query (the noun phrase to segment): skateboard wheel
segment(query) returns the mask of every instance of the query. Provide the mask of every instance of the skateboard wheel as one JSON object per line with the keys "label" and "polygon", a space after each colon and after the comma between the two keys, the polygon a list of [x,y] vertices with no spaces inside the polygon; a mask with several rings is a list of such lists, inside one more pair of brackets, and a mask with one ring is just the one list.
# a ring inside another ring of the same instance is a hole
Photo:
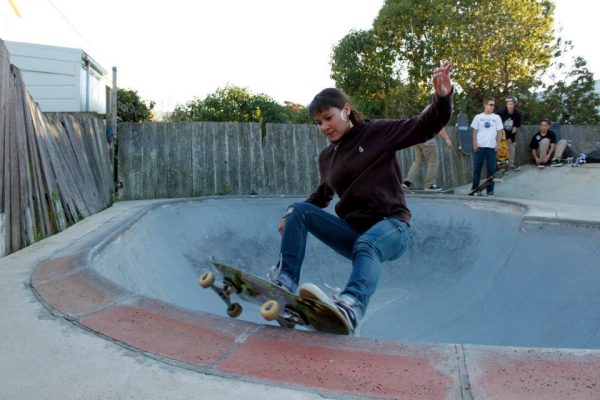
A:
{"label": "skateboard wheel", "polygon": [[211,273],[213,272],[204,272],[200,277],[198,280],[199,285],[204,288],[206,288],[211,287],[214,283],[215,279],[213,274]]}
{"label": "skateboard wheel", "polygon": [[261,314],[265,320],[270,321],[277,319],[279,316],[280,310],[280,306],[278,302],[274,300],[269,300],[262,304],[260,311]]}
{"label": "skateboard wheel", "polygon": [[228,307],[227,312],[228,316],[232,318],[236,318],[241,315],[241,314],[243,310],[242,306],[238,303],[233,303]]}

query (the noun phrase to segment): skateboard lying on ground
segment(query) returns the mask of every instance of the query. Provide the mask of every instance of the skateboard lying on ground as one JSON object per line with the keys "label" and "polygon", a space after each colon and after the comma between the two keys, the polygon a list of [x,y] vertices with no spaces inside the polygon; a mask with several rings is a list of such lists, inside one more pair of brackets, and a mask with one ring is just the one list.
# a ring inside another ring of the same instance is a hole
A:
{"label": "skateboard lying on ground", "polygon": [[208,260],[222,279],[222,285],[215,284],[215,275],[209,271],[203,273],[197,282],[204,288],[212,288],[224,301],[227,305],[227,314],[233,318],[239,317],[243,310],[241,304],[232,301],[234,294],[240,300],[260,305],[260,312],[263,318],[268,321],[276,321],[284,327],[304,326],[320,331],[339,334],[350,334],[345,325],[329,306],[317,300],[296,295],[266,280],[232,266],[216,261],[212,258]]}
{"label": "skateboard lying on ground", "polygon": [[452,194],[454,193],[454,189],[450,188],[436,191],[434,190],[415,189],[407,188],[403,188],[404,193],[417,194]]}

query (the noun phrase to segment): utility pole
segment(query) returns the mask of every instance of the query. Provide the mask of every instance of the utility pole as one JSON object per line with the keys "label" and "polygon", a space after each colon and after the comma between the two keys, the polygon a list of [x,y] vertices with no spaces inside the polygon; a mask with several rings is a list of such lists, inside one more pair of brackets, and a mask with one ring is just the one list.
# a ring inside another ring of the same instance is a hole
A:
{"label": "utility pole", "polygon": [[111,156],[113,173],[113,179],[115,186],[115,193],[118,193],[119,185],[118,172],[118,147],[114,145],[112,139],[117,137],[117,67],[113,65],[112,72],[112,81],[111,100],[110,104],[111,108],[110,112],[111,116],[109,125],[111,132],[110,152]]}
{"label": "utility pole", "polygon": [[112,89],[111,96],[112,94],[111,105],[111,119],[110,124],[112,131],[113,137],[116,137],[117,133],[117,67],[113,65],[112,72]]}

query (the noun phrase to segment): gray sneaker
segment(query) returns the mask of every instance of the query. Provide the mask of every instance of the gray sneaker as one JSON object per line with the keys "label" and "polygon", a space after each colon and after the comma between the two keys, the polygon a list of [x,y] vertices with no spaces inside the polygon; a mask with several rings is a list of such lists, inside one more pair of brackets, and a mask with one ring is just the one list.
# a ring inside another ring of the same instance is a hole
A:
{"label": "gray sneaker", "polygon": [[349,332],[353,333],[356,327],[357,321],[351,304],[335,295],[331,298],[318,287],[311,283],[303,283],[299,289],[299,293],[301,296],[318,300],[331,308],[344,324]]}

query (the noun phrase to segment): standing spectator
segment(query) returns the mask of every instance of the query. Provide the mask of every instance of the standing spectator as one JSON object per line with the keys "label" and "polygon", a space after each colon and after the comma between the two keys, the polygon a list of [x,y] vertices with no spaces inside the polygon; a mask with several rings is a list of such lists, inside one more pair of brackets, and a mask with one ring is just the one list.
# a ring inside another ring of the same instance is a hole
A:
{"label": "standing spectator", "polygon": [[[494,113],[495,100],[492,98],[486,98],[483,103],[484,109],[482,113],[476,115],[471,125],[473,140],[473,171],[472,190],[479,186],[481,171],[484,161],[486,161],[488,179],[496,173],[497,152],[499,149],[502,130],[503,129],[501,117]],[[486,188],[487,196],[494,195],[494,182]]]}
{"label": "standing spectator", "polygon": [[506,107],[499,112],[506,135],[509,156],[508,160],[510,169],[519,169],[515,164],[516,154],[516,135],[522,123],[522,116],[519,110],[516,109],[517,101],[516,97],[506,97]]}
{"label": "standing spectator", "polygon": [[545,164],[547,166],[552,158],[551,166],[559,167],[562,166],[560,161],[568,144],[566,140],[562,138],[557,144],[555,133],[549,129],[550,125],[550,121],[547,119],[543,119],[540,123],[540,129],[532,138],[529,146],[532,155],[539,168],[544,168]]}
{"label": "standing spectator", "polygon": [[[424,184],[424,189],[427,191],[440,191],[443,189],[436,184],[439,163],[438,145],[435,136],[425,142],[417,144],[413,146],[415,153],[415,160],[412,164],[407,175],[407,177],[403,183],[403,187],[408,189],[412,187],[414,183],[418,179],[421,174],[422,167],[425,163],[426,169]],[[439,134],[445,141],[448,147],[452,149],[452,143],[446,130],[443,127]]]}

